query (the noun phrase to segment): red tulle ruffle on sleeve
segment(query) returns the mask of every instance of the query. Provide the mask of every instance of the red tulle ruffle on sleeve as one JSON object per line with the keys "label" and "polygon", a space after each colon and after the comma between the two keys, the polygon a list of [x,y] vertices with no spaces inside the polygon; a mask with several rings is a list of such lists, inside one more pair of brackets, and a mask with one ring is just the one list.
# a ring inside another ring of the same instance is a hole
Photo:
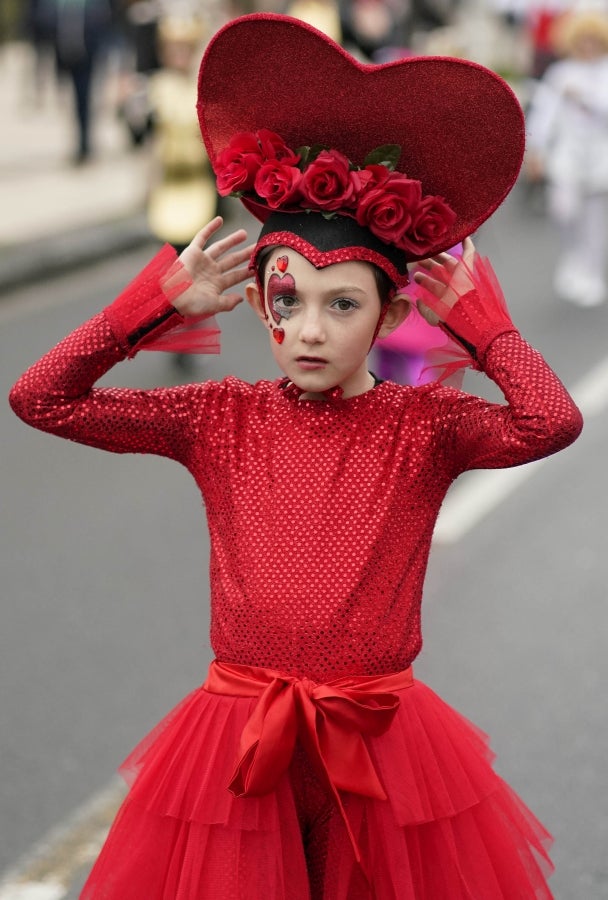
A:
{"label": "red tulle ruffle on sleeve", "polygon": [[193,283],[189,274],[178,258],[175,249],[166,244],[148,264],[129,284],[104,312],[120,345],[131,358],[140,350],[192,353],[220,353],[220,331],[213,316],[183,317],[172,305],[173,301]]}
{"label": "red tulle ruffle on sleeve", "polygon": [[[429,354],[430,366],[444,369],[440,380],[451,378],[460,370],[467,367],[477,369],[482,366],[485,354],[492,341],[501,334],[516,330],[509,313],[504,296],[496,275],[488,259],[475,254],[472,267],[461,260],[459,265],[466,268],[474,287],[460,296],[455,304],[451,306],[422,285],[414,284],[414,296],[437,314],[442,321],[441,327],[448,339],[444,346]],[[433,271],[433,277],[444,282],[449,289],[455,274],[444,267],[436,267]]]}

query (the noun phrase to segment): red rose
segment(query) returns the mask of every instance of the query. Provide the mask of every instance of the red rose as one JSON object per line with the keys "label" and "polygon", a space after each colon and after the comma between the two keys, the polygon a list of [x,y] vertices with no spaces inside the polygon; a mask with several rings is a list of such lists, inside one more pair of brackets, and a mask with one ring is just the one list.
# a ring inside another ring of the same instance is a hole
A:
{"label": "red rose", "polygon": [[298,168],[294,166],[287,165],[277,160],[270,160],[261,166],[256,175],[254,186],[256,194],[265,200],[268,206],[274,209],[296,204],[299,198],[298,185],[302,176]]}
{"label": "red rose", "polygon": [[275,159],[294,166],[299,162],[300,156],[287,146],[281,137],[272,131],[265,129],[260,129],[257,134],[263,158],[267,160]]}
{"label": "red rose", "polygon": [[365,192],[379,186],[388,180],[391,173],[386,166],[373,164],[367,166],[363,169],[351,172],[351,177],[357,187],[357,194],[360,195]]}
{"label": "red rose", "polygon": [[379,186],[365,192],[360,201],[357,209],[356,218],[359,224],[367,227],[384,242],[396,244],[412,227],[413,219],[421,200],[421,183],[396,173],[389,173],[389,177]]}
{"label": "red rose", "polygon": [[257,172],[264,161],[259,143],[256,135],[250,132],[243,132],[235,135],[231,140],[227,148],[217,154],[214,166],[216,176],[218,193],[222,196],[237,192],[252,190]]}
{"label": "red rose", "polygon": [[412,251],[418,255],[426,253],[431,247],[436,245],[447,233],[449,229],[456,219],[456,214],[441,197],[428,195],[422,199],[416,211],[411,228],[398,244],[402,249]]}
{"label": "red rose", "polygon": [[303,198],[300,204],[305,208],[333,211],[334,210],[351,208],[355,205],[357,196],[356,185],[351,177],[350,164],[347,158],[337,151],[322,151],[307,167],[303,173],[300,188]]}

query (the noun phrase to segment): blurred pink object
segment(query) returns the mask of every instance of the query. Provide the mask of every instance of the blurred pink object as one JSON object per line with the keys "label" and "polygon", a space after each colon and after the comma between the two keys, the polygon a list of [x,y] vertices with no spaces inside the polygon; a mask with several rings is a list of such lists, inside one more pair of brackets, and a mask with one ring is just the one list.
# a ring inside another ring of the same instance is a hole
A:
{"label": "blurred pink object", "polygon": [[429,371],[423,373],[423,369],[428,365],[427,353],[445,344],[445,336],[439,328],[429,325],[414,306],[405,322],[387,337],[376,341],[374,348],[374,362],[377,376],[383,380],[390,380],[405,384],[414,384],[434,380],[436,373]]}
{"label": "blurred pink object", "polygon": [[[444,349],[449,342],[444,332],[437,327],[429,325],[413,304],[412,309],[403,324],[385,338],[376,340],[373,350],[373,364],[376,376],[383,380],[389,380],[404,384],[422,384],[437,380],[440,374],[430,358],[435,356],[434,351]],[[413,278],[406,292],[414,304],[421,297]],[[447,251],[456,256],[462,256],[462,244],[459,244]]]}

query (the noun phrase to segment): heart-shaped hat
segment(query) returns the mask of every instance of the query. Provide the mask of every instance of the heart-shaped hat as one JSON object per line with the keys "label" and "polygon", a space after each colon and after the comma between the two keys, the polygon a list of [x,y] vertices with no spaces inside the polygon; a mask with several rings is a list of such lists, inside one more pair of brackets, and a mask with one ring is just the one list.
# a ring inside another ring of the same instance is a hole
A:
{"label": "heart-shaped hat", "polygon": [[[430,256],[458,244],[493,213],[514,185],[523,160],[525,128],[521,106],[509,86],[495,73],[473,62],[445,57],[413,57],[381,65],[361,64],[325,35],[297,18],[261,12],[234,19],[222,28],[209,43],[201,62],[197,108],[202,136],[218,180],[226,175],[226,151],[231,160],[238,153],[246,169],[253,156],[245,154],[249,140],[256,140],[255,152],[265,147],[267,163],[281,163],[281,189],[286,202],[277,201],[276,184],[262,196],[251,180],[222,193],[236,193],[259,220],[264,221],[273,213],[300,213],[293,220],[304,220],[303,209],[323,212],[325,217],[345,215],[388,244],[397,243],[408,262]],[[298,164],[297,178],[306,173],[301,148],[321,175],[327,159],[346,164],[350,179],[343,209],[303,200],[289,180]],[[406,237],[398,243],[390,235],[392,209],[381,203],[373,208],[378,220],[371,218],[370,188],[382,191],[383,173],[388,174],[400,197],[414,197],[418,208],[429,210],[422,240]],[[355,181],[359,198],[346,197]],[[390,166],[384,158],[394,153]]]}

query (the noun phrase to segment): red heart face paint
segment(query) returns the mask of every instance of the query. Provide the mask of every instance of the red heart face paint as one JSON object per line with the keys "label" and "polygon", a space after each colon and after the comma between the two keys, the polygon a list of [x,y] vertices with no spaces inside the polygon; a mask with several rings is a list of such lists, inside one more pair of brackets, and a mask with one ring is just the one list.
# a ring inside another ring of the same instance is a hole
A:
{"label": "red heart face paint", "polygon": [[276,262],[276,266],[281,273],[286,272],[288,265],[289,260],[288,256],[282,256],[277,258]]}
{"label": "red heart face paint", "polygon": [[[267,289],[267,302],[273,319],[278,325],[283,319],[287,320],[290,316],[290,310],[283,306],[279,307],[277,303],[278,299],[287,297],[296,298],[296,287],[295,280],[291,274],[287,274],[279,275],[273,272],[269,279]],[[277,259],[276,264],[278,268],[282,268],[282,272],[287,267],[288,261],[288,257],[284,256]]]}
{"label": "red heart face paint", "polygon": [[285,336],[285,332],[283,328],[273,328],[272,334],[274,339],[278,344],[282,344],[284,340]]}

